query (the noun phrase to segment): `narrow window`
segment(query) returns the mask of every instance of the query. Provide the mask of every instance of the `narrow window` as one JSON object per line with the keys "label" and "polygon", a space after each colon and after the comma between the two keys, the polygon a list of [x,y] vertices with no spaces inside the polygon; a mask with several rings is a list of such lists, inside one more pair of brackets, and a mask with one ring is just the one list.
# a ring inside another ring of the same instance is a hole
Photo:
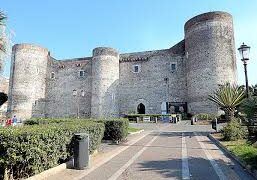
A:
{"label": "narrow window", "polygon": [[50,75],[51,79],[53,79],[55,78],[55,73],[53,72],[51,72],[51,77]]}
{"label": "narrow window", "polygon": [[79,76],[82,77],[86,76],[85,75],[85,71],[81,70],[79,72]]}
{"label": "narrow window", "polygon": [[171,70],[172,72],[176,71],[176,67],[177,68],[175,63],[172,63],[171,66]]}
{"label": "narrow window", "polygon": [[140,66],[138,65],[133,65],[133,72],[135,73],[139,73],[140,71]]}

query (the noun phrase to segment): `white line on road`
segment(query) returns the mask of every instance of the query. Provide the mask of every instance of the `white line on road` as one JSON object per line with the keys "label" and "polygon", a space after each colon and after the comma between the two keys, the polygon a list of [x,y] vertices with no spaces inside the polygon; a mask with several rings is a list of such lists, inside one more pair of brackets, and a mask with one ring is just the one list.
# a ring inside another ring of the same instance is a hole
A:
{"label": "white line on road", "polygon": [[196,135],[197,140],[199,143],[205,154],[209,160],[211,164],[214,169],[220,180],[224,180],[228,179],[226,177],[218,165],[215,160],[209,152],[203,142],[198,133],[194,132],[195,137]]}
{"label": "white line on road", "polygon": [[184,133],[182,133],[182,179],[185,180],[189,180],[190,178],[189,168],[188,163],[188,157],[187,152],[186,139],[184,135]]}
{"label": "white line on road", "polygon": [[107,180],[116,180],[130,165],[145,151],[156,139],[157,138],[159,137],[157,136],[156,136],[149,142],[138,152],[124,165],[115,173]]}

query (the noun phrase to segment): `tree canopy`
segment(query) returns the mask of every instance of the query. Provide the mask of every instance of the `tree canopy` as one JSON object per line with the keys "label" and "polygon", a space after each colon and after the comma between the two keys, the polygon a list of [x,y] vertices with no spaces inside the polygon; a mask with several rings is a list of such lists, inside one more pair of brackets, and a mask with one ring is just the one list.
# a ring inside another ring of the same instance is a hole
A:
{"label": "tree canopy", "polygon": [[2,92],[0,92],[0,106],[5,103],[8,99],[8,98],[7,94],[6,94]]}

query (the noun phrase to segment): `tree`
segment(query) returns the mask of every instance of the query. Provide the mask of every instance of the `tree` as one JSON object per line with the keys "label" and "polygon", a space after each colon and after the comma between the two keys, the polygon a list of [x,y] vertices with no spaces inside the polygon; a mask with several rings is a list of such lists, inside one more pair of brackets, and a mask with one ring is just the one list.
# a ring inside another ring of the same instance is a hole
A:
{"label": "tree", "polygon": [[242,103],[241,103],[239,108],[240,112],[242,112],[247,115],[248,120],[249,119],[252,119],[253,118],[255,113],[256,113],[257,101],[257,97],[255,96],[251,96],[251,97],[244,99]]}
{"label": "tree", "polygon": [[[249,96],[257,96],[257,84],[247,87],[249,88]],[[240,88],[244,89],[245,91],[246,89],[245,85],[241,85]]]}
{"label": "tree", "polygon": [[257,96],[257,84],[256,84],[254,85],[253,85],[249,87],[249,91],[251,96]]}
{"label": "tree", "polygon": [[8,99],[8,98],[7,94],[6,94],[2,92],[0,92],[0,106],[5,103]]}
{"label": "tree", "polygon": [[225,83],[227,84],[221,85],[219,87],[216,91],[215,90],[213,95],[209,95],[209,97],[208,99],[217,104],[220,108],[222,110],[225,112],[225,117],[227,121],[231,121],[234,117],[234,112],[235,114],[236,109],[241,103],[245,97],[245,92],[243,88],[239,87],[236,85],[230,85],[229,83]]}
{"label": "tree", "polygon": [[5,14],[0,11],[0,73],[3,69],[4,65],[4,61],[6,57],[7,56],[9,55],[11,47],[11,43],[9,33],[7,33],[6,28],[6,20],[7,18]]}

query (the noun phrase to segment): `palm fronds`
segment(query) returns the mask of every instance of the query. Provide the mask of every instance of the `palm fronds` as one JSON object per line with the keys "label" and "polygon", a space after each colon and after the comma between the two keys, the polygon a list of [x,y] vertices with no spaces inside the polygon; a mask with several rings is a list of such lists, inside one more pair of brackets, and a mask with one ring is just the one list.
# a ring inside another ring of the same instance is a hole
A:
{"label": "palm fronds", "polygon": [[225,114],[229,114],[232,116],[237,106],[239,106],[245,97],[245,92],[243,88],[236,85],[231,85],[228,83],[225,84],[220,86],[219,87],[213,94],[214,95],[209,95],[208,99],[213,102],[217,104],[221,109],[225,111]]}

